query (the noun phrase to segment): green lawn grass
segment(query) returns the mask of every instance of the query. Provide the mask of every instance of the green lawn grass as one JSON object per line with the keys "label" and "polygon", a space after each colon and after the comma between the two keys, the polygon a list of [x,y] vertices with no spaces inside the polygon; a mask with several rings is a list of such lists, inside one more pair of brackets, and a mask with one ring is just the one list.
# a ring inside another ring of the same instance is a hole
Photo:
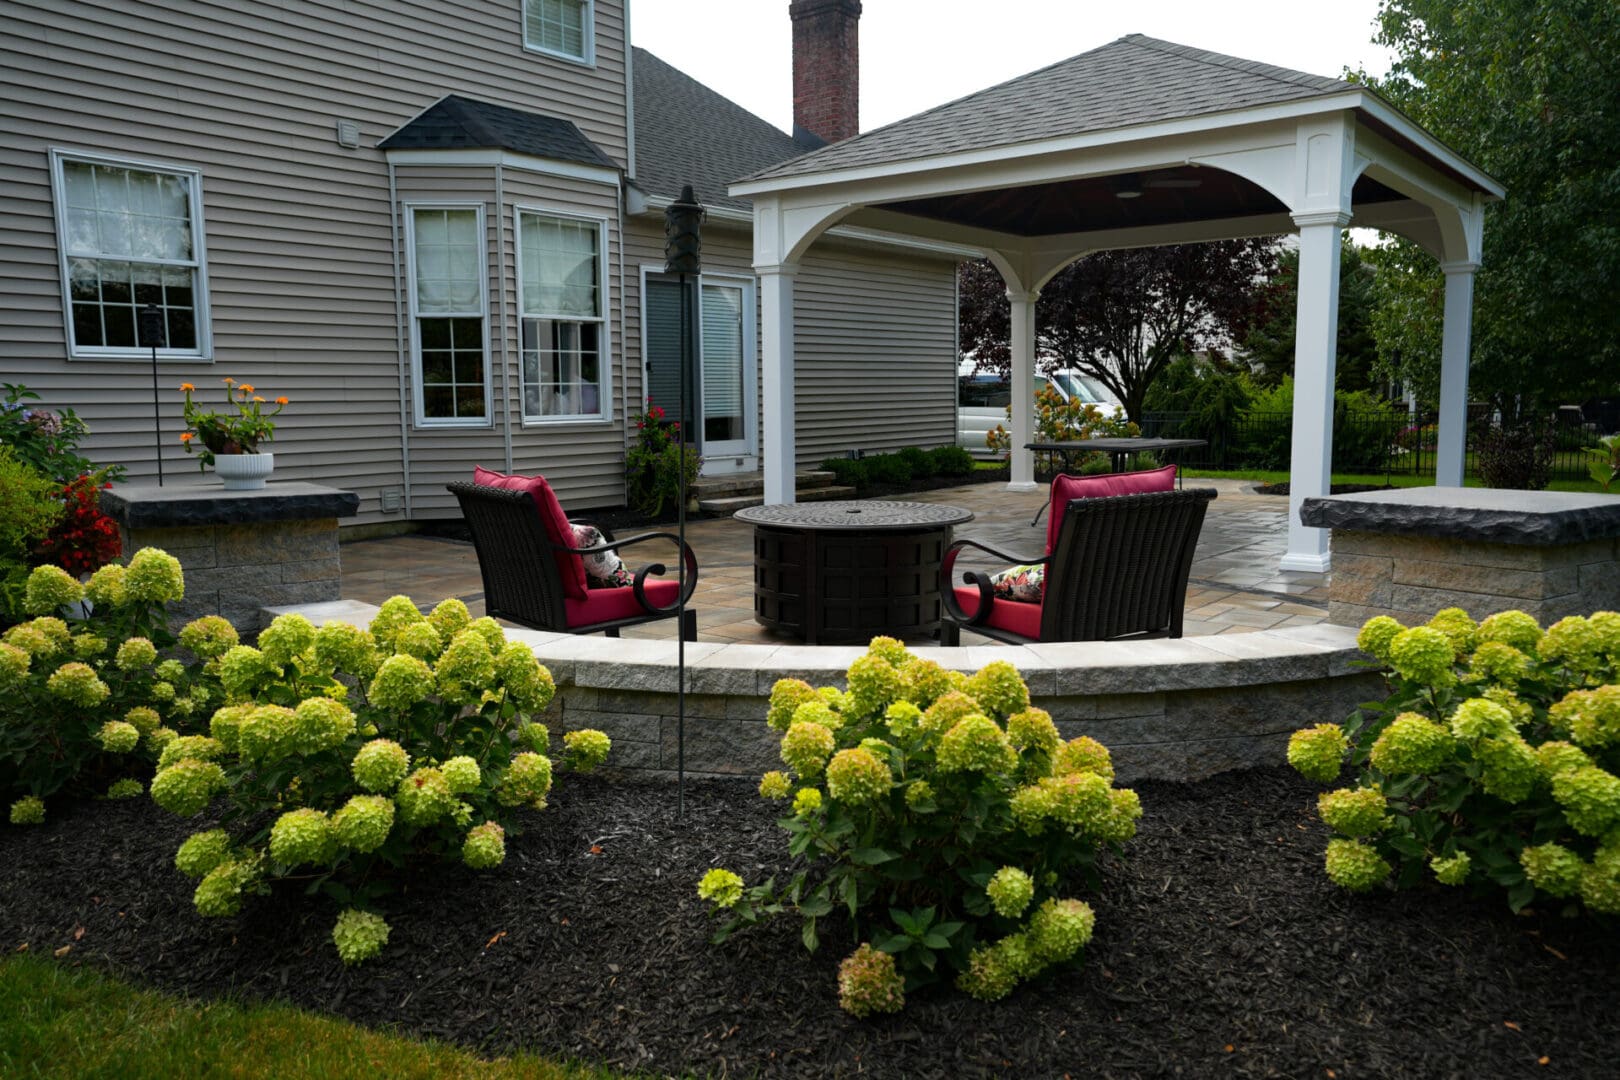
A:
{"label": "green lawn grass", "polygon": [[553,1064],[527,1055],[487,1061],[446,1045],[382,1034],[285,1006],[192,1001],[132,988],[101,974],[26,955],[14,955],[0,962],[0,1076],[11,1078],[115,1078],[125,1080],[218,1077],[376,1080],[380,1078],[555,1080],[608,1080],[625,1075],[604,1070]]}
{"label": "green lawn grass", "polygon": [[[1360,484],[1381,486],[1387,483],[1395,487],[1433,486],[1434,480],[1432,475],[1335,473],[1331,477],[1332,484]],[[1280,483],[1289,481],[1290,474],[1284,470],[1217,470],[1189,468],[1183,471],[1186,478],[1221,478],[1250,480],[1262,483]],[[1601,494],[1604,490],[1595,480],[1589,479],[1552,480],[1549,490]],[[1483,483],[1476,477],[1467,477],[1464,482],[1467,487],[1484,487]]]}

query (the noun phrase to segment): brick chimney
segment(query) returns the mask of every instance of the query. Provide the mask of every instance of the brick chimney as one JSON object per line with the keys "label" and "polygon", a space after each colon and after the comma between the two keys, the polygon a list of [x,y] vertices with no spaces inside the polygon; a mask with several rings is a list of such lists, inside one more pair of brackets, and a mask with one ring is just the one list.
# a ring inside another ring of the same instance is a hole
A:
{"label": "brick chimney", "polygon": [[851,137],[859,133],[859,90],[858,23],[862,8],[860,0],[792,0],[789,6],[793,29],[794,136],[802,140],[832,143]]}

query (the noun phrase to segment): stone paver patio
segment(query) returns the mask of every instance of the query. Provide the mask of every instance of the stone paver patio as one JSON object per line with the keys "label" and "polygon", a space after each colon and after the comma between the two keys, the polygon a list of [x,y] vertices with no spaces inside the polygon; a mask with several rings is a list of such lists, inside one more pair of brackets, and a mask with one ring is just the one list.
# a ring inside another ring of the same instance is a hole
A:
{"label": "stone paver patio", "polygon": [[[1327,616],[1327,574],[1283,572],[1276,567],[1286,547],[1286,498],[1252,494],[1246,481],[1198,480],[1190,484],[1218,488],[1221,496],[1210,504],[1191,574],[1184,629],[1188,637],[1320,624]],[[452,596],[462,599],[477,616],[483,613],[481,579],[473,547],[467,543],[415,535],[342,544],[342,598],[376,604],[401,592],[424,606]],[[781,643],[789,640],[753,622],[751,526],[725,518],[689,522],[687,536],[700,565],[700,579],[693,601],[701,641],[729,643]],[[1045,522],[1031,527],[1030,519],[1047,498],[1046,492],[1014,493],[999,484],[976,484],[907,496],[912,500],[953,504],[972,510],[976,519],[956,532],[1010,553],[1038,554],[1044,546]],[[673,545],[649,544],[634,547],[627,561],[632,568],[663,559],[673,566]],[[675,623],[671,620],[625,630],[625,637],[673,639]],[[964,556],[960,568],[1001,569],[986,562],[971,562]],[[963,644],[998,644],[975,635],[963,634]]]}

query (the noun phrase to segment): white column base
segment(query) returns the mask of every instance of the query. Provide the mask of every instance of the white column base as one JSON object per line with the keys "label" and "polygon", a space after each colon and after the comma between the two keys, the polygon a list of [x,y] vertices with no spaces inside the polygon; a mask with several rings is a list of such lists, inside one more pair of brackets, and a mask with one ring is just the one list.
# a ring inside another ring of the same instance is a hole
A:
{"label": "white column base", "polygon": [[1006,490],[1010,492],[1016,492],[1025,493],[1038,491],[1042,489],[1041,485],[1033,481],[1019,481],[1015,480],[1008,483]]}
{"label": "white column base", "polygon": [[1283,555],[1279,562],[1279,569],[1285,571],[1322,573],[1329,572],[1331,561],[1330,553],[1292,552]]}

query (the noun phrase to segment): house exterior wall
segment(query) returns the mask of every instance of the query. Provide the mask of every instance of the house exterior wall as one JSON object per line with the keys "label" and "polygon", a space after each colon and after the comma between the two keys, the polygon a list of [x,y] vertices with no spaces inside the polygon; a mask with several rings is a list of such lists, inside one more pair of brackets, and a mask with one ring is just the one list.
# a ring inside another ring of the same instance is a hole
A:
{"label": "house exterior wall", "polygon": [[[596,0],[595,65],[587,66],[524,50],[519,0],[316,0],[288,5],[232,0],[150,3],[11,0],[0,7],[0,242],[0,380],[25,383],[53,407],[72,407],[91,424],[88,454],[127,464],[132,480],[156,478],[151,367],[142,361],[68,360],[48,155],[58,148],[200,169],[214,360],[161,363],[158,379],[164,470],[170,478],[195,476],[196,463],[181,450],[178,383],[190,380],[208,397],[227,375],[293,399],[276,432],[277,476],[341,485],[361,494],[360,522],[381,521],[378,493],[404,484],[388,166],[375,143],[449,92],[567,119],[622,165],[626,158],[625,17],[623,0]],[[613,501],[600,469],[563,466],[562,497]],[[492,433],[410,434],[413,452],[438,450],[441,440],[462,440],[461,457]],[[411,463],[416,494],[451,469],[443,454]],[[551,436],[572,460],[606,437]],[[358,122],[361,146],[347,150],[334,141],[337,120]],[[518,442],[530,462],[544,457],[543,434]]]}

